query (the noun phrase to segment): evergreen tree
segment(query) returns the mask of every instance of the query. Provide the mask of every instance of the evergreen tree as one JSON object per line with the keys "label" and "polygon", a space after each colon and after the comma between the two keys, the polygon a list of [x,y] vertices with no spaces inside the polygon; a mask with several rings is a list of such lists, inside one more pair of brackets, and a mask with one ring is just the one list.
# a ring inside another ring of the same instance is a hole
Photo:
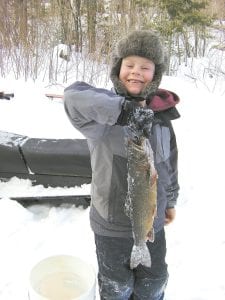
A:
{"label": "evergreen tree", "polygon": [[183,56],[186,62],[188,57],[195,56],[204,53],[205,41],[208,35],[207,31],[208,25],[209,27],[214,19],[208,15],[206,9],[208,2],[204,0],[200,1],[192,0],[163,0],[159,1],[155,1],[155,5],[157,3],[159,9],[158,16],[154,21],[156,27],[166,39],[168,43],[169,53],[169,59],[171,55],[176,55],[178,58],[180,64]]}

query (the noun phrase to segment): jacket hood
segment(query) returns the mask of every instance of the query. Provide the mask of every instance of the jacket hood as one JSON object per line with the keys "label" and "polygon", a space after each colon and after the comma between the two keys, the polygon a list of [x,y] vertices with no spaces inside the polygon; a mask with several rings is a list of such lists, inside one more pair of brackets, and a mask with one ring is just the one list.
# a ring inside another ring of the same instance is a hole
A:
{"label": "jacket hood", "polygon": [[177,94],[174,93],[170,91],[162,89],[158,89],[155,94],[147,104],[154,112],[154,113],[158,113],[167,111],[170,115],[170,119],[175,119],[180,117],[180,115],[175,107],[180,101],[180,99]]}

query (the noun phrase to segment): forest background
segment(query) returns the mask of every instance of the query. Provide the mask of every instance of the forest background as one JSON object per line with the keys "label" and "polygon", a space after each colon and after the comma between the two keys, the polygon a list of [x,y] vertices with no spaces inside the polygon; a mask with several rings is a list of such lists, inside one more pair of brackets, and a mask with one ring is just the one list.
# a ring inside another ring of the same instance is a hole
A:
{"label": "forest background", "polygon": [[[209,50],[216,49],[223,55],[225,48],[225,0],[203,1],[181,0],[122,0],[7,0],[1,0],[0,11],[0,77],[6,77],[13,74],[16,79],[21,78],[36,80],[38,78],[51,83],[57,83],[60,75],[60,81],[68,82],[68,74],[72,65],[74,70],[73,75],[74,80],[82,79],[92,84],[98,85],[101,72],[108,74],[111,50],[115,42],[123,35],[134,29],[154,29],[159,31],[163,38],[168,52],[168,64],[167,75],[176,76],[180,65],[185,64],[192,59],[208,55]],[[207,70],[213,77],[216,73],[225,76],[224,72],[221,68],[216,51],[217,63],[212,65],[204,66],[203,73]],[[213,42],[215,31],[219,39]],[[190,75],[194,80],[196,75],[194,73]],[[104,83],[108,81],[107,75]],[[212,50],[210,55],[214,56]]]}

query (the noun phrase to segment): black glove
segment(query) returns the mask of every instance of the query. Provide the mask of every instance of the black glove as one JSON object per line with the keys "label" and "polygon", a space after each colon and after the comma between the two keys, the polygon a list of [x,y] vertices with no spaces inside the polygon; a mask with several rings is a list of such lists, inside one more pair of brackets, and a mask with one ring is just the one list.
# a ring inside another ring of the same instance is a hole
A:
{"label": "black glove", "polygon": [[149,138],[151,134],[152,123],[154,118],[154,114],[152,110],[150,108],[146,107],[136,107],[130,117],[128,121],[128,128],[131,135],[134,139],[139,139],[142,137]]}
{"label": "black glove", "polygon": [[151,131],[152,122],[154,118],[154,114],[152,110],[150,108],[146,107],[139,106],[137,101],[124,100],[123,107],[117,121],[117,124],[123,126],[128,125],[129,129],[129,131],[133,137],[134,134],[138,139],[142,136],[148,138],[150,137]]}
{"label": "black glove", "polygon": [[131,116],[135,110],[138,105],[136,102],[130,100],[126,100],[126,98],[123,104],[121,112],[117,120],[117,122],[116,124],[123,126],[128,125],[128,121]]}
{"label": "black glove", "polygon": [[140,107],[138,103],[139,102],[144,100],[144,98],[142,98],[139,96],[126,96],[123,105],[121,113],[118,118],[117,123],[119,125],[123,126],[128,125],[128,121],[131,116],[135,110],[136,108]]}
{"label": "black glove", "polygon": [[151,109],[147,107],[143,107],[139,106],[138,101],[135,101],[125,100],[123,104],[123,107],[121,113],[118,118],[117,123],[119,125],[123,126],[128,125],[129,132],[131,136],[135,139],[139,139],[140,137],[144,137],[149,138],[151,131],[152,122],[154,117],[154,113]]}

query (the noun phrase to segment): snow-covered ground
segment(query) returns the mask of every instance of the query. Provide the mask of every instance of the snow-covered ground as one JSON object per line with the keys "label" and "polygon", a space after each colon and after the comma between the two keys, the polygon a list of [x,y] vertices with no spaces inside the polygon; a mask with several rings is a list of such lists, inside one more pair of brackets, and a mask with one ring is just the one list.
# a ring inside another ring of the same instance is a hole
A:
{"label": "snow-covered ground", "polygon": [[[164,76],[161,87],[174,91],[180,96],[182,102],[177,106],[182,118],[173,122],[177,137],[179,152],[179,175],[181,188],[177,210],[177,217],[173,224],[166,227],[168,246],[167,261],[169,265],[170,278],[166,294],[166,300],[225,300],[225,219],[224,215],[225,205],[223,189],[224,185],[225,151],[223,130],[224,126],[224,113],[225,105],[224,96],[216,91],[210,93],[203,84],[196,85],[196,81],[192,83],[183,79]],[[42,186],[33,186],[29,180],[21,180],[13,177],[8,183],[0,182],[0,217],[0,237],[1,241],[0,260],[0,300],[27,300],[27,282],[30,270],[35,263],[45,257],[55,254],[71,254],[79,257],[90,263],[97,270],[94,242],[88,219],[89,209],[77,208],[70,205],[63,205],[59,207],[49,207],[45,205],[37,205],[25,208],[9,198],[15,196],[71,194],[89,193],[89,186],[84,186],[80,189],[76,188],[50,188],[46,189]],[[15,92],[15,97],[10,101],[0,100],[0,130],[42,138],[75,138],[80,136],[70,123],[66,117],[61,100],[48,100],[43,94],[48,90],[42,82],[28,82],[0,79],[0,90],[7,92]],[[62,86],[58,92],[62,92]]]}

